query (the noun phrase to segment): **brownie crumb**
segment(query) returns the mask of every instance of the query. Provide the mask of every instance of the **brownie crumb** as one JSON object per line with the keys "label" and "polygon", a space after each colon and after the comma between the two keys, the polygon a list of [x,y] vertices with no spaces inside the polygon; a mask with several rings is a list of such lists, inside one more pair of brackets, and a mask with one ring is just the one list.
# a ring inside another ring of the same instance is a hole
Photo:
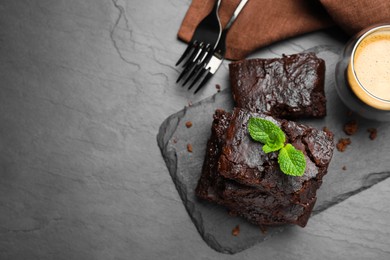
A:
{"label": "brownie crumb", "polygon": [[237,226],[233,228],[232,233],[233,236],[238,236],[240,232],[240,228],[238,224]]}
{"label": "brownie crumb", "polygon": [[263,225],[260,225],[260,230],[262,234],[267,234],[267,227]]}
{"label": "brownie crumb", "polygon": [[377,129],[375,128],[370,128],[366,130],[370,133],[369,138],[372,140],[376,139],[377,135]]}
{"label": "brownie crumb", "polygon": [[345,171],[347,169],[346,166],[343,166],[342,169],[343,170]]}
{"label": "brownie crumb", "polygon": [[218,92],[222,91],[221,90],[221,86],[219,84],[215,84],[217,85],[215,86]]}
{"label": "brownie crumb", "polygon": [[186,127],[188,128],[192,127],[192,122],[191,121],[187,121],[185,124]]}
{"label": "brownie crumb", "polygon": [[325,132],[330,132],[329,128],[325,126],[323,128],[324,133]]}
{"label": "brownie crumb", "polygon": [[339,140],[336,146],[338,150],[338,151],[343,152],[344,152],[346,148],[350,143],[351,145],[351,141],[350,138],[343,138],[339,139]]}
{"label": "brownie crumb", "polygon": [[191,144],[187,144],[187,151],[192,153],[193,151],[192,145]]}
{"label": "brownie crumb", "polygon": [[228,211],[229,216],[236,217],[238,216],[237,212],[233,211]]}
{"label": "brownie crumb", "polygon": [[323,129],[323,130],[327,135],[328,136],[333,137],[333,133],[328,127],[324,126]]}
{"label": "brownie crumb", "polygon": [[358,129],[358,124],[356,120],[352,120],[348,122],[344,125],[344,132],[348,135],[352,135],[356,133]]}
{"label": "brownie crumb", "polygon": [[173,141],[173,142],[175,145],[178,141],[176,137],[174,137],[172,141]]}

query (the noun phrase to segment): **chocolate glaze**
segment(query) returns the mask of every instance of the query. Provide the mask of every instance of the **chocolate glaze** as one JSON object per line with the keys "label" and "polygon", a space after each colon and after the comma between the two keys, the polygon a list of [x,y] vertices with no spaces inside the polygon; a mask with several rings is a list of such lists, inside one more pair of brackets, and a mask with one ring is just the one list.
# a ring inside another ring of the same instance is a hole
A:
{"label": "chocolate glaze", "polygon": [[237,107],[245,108],[254,112],[260,112],[271,115],[278,118],[287,118],[310,117],[318,118],[326,116],[326,100],[324,90],[325,62],[321,59],[317,58],[314,53],[300,53],[280,58],[270,59],[252,59],[234,62],[229,65],[230,77],[233,97]]}
{"label": "chocolate glaze", "polygon": [[[326,172],[327,166],[317,166],[310,157],[316,158],[318,154],[307,156],[309,168],[303,177],[289,177],[281,173],[277,165],[275,153],[266,155],[260,150],[262,146],[248,138],[246,124],[251,115],[262,116],[279,124],[286,133],[290,142],[299,147],[306,153],[310,150],[305,142],[312,142],[311,149],[324,149],[317,144],[328,142],[315,139],[312,131],[318,131],[308,127],[284,120],[277,120],[271,117],[253,113],[240,109],[235,109],[233,115],[222,110],[218,110],[215,112],[211,136],[208,142],[206,154],[201,176],[196,191],[198,197],[223,205],[233,214],[241,216],[258,225],[279,225],[289,223],[305,227],[316,200],[315,193],[321,183],[321,178]],[[331,141],[332,137],[327,135],[319,135],[319,139],[325,139]],[[313,136],[313,140],[304,141],[302,136]],[[222,172],[225,162],[230,165]],[[333,150],[332,145],[329,149],[330,155]],[[327,163],[324,159],[321,163]]]}
{"label": "chocolate glaze", "polygon": [[[290,121],[275,118],[261,114],[238,108],[235,108],[233,112],[229,126],[226,131],[226,136],[225,143],[222,149],[218,164],[218,171],[223,177],[233,180],[242,184],[252,186],[278,197],[283,197],[288,198],[291,202],[304,205],[314,196],[316,191],[321,184],[322,177],[325,174],[333,152],[333,137],[322,131],[300,124]],[[277,160],[277,152],[265,154],[262,150],[262,144],[258,142],[253,141],[249,134],[247,127],[248,121],[250,117],[260,117],[272,121],[280,127],[286,134],[286,140],[304,153],[306,160],[306,169],[304,175],[300,177],[288,176],[281,172]]]}

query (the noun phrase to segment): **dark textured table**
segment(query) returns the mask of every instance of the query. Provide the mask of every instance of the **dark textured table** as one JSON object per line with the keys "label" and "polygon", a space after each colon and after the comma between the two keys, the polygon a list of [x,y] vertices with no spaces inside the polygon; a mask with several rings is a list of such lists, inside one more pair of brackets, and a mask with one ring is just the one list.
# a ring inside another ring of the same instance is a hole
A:
{"label": "dark textured table", "polygon": [[[227,60],[203,91],[195,96],[174,84],[179,72],[173,65],[186,46],[177,40],[176,33],[190,1],[157,1],[113,0],[59,1],[16,0],[0,2],[0,255],[0,259],[260,259],[390,259],[390,180],[379,173],[365,182],[353,182],[354,170],[372,166],[369,162],[358,159],[365,156],[365,148],[356,136],[349,151],[362,151],[356,158],[345,154],[346,170],[340,170],[340,187],[348,191],[351,186],[357,187],[330,206],[313,216],[305,228],[291,228],[235,255],[222,254],[209,247],[201,237],[185,208],[162,157],[156,138],[160,126],[167,117],[182,109],[190,103],[194,104],[216,93],[215,83],[221,85],[223,89],[229,89]],[[277,57],[310,49],[327,48],[338,51],[347,38],[338,29],[329,29],[286,40],[258,51],[250,57]],[[388,140],[382,131],[384,124],[372,123],[378,130],[377,146],[385,145]],[[374,167],[387,166],[389,154],[379,154]],[[366,129],[361,128],[358,137],[367,138]],[[350,176],[345,180],[341,174]],[[327,195],[324,188],[323,199]]]}

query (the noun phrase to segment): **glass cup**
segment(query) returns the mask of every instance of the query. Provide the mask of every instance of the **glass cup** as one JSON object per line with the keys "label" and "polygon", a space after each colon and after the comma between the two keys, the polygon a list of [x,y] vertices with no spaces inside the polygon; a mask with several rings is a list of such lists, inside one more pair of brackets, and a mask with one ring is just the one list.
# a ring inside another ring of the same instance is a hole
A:
{"label": "glass cup", "polygon": [[366,118],[381,121],[390,121],[390,53],[387,48],[390,46],[390,24],[383,24],[365,29],[350,40],[345,47],[336,66],[335,76],[336,78],[336,89],[341,99],[349,109]]}

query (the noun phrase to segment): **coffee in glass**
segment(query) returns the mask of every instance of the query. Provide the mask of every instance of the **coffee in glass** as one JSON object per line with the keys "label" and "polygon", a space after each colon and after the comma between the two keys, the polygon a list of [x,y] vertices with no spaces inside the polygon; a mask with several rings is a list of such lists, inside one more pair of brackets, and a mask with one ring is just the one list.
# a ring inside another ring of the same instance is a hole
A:
{"label": "coffee in glass", "polygon": [[336,88],[340,97],[350,109],[367,118],[383,121],[390,121],[390,25],[380,25],[365,30],[352,39],[345,47],[344,51],[336,67]]}

